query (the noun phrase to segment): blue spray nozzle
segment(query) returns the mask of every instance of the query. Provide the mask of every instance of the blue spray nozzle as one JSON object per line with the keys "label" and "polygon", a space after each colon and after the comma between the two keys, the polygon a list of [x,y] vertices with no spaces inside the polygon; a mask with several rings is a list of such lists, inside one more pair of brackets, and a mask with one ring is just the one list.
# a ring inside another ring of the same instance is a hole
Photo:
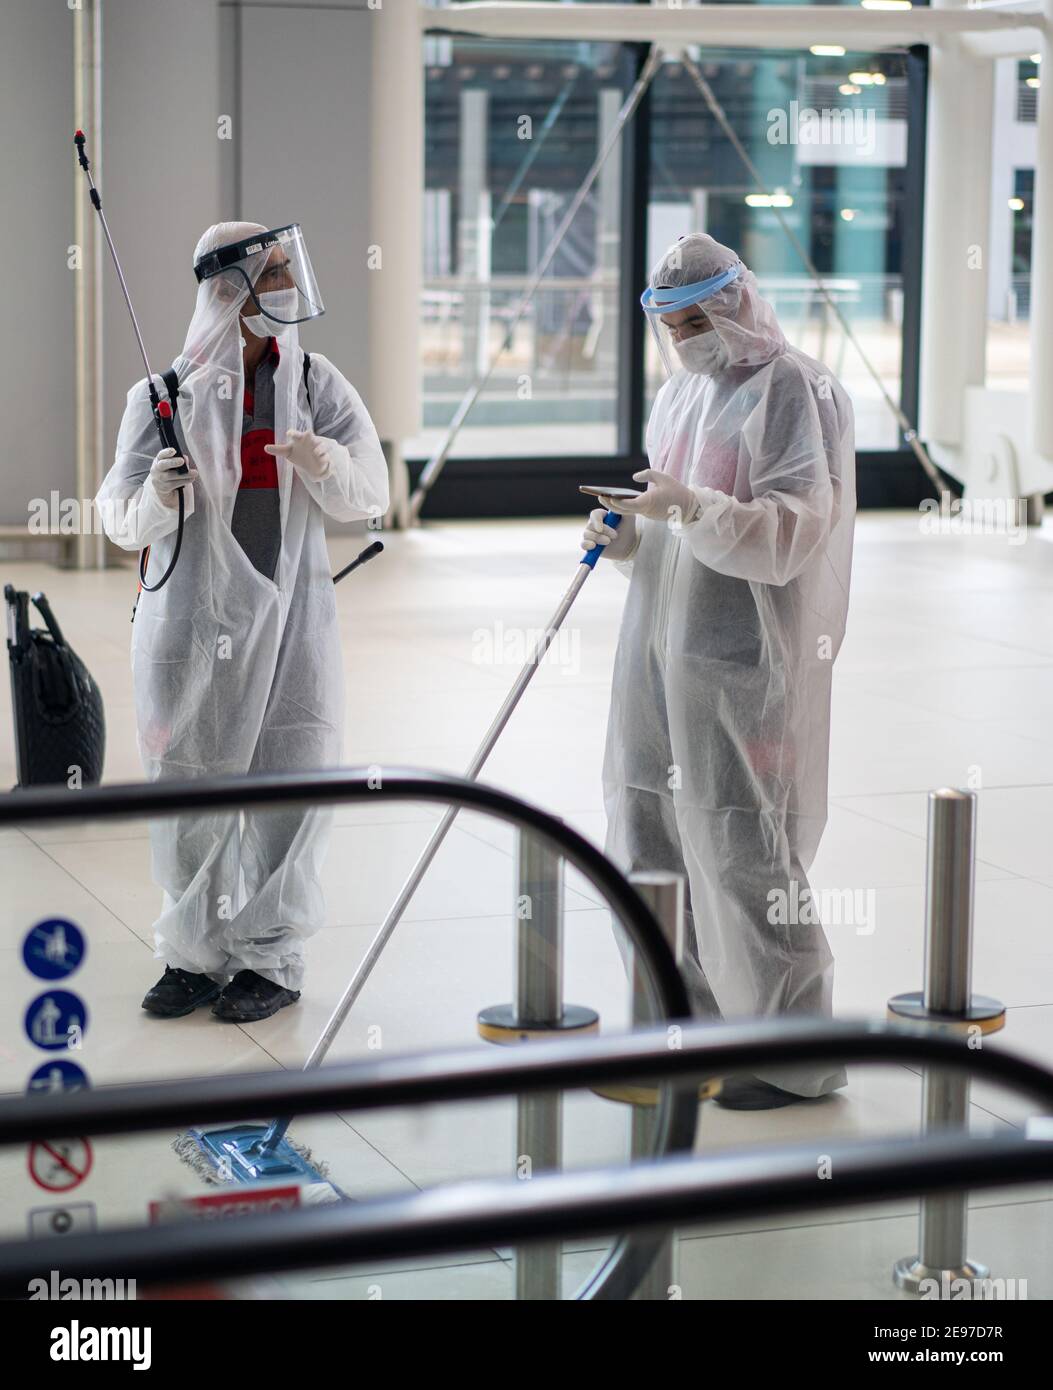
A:
{"label": "blue spray nozzle", "polygon": [[[593,569],[606,547],[598,545],[584,554],[581,562]],[[604,524],[616,529],[622,519],[622,515],[609,510],[604,517]]]}

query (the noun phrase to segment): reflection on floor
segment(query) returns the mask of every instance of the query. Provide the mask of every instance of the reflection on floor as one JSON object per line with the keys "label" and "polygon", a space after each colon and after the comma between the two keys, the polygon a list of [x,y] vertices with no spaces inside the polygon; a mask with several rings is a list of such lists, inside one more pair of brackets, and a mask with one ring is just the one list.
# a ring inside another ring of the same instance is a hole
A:
{"label": "reflection on floor", "polygon": [[[1053,808],[1053,555],[1048,529],[1017,546],[1000,537],[924,537],[913,514],[869,515],[859,521],[849,636],[836,668],[830,822],[814,873],[815,887],[853,891],[869,904],[866,920],[829,928],[837,962],[837,1009],[843,1017],[882,1017],[889,994],[921,987],[925,792],[943,784],[981,786],[974,987],[1007,1003],[1010,1022],[999,1044],[1053,1064],[1053,862],[1048,847]],[[308,983],[301,1004],[256,1027],[221,1026],[205,1012],[171,1024],[147,1019],[137,1002],[158,972],[149,935],[157,903],[143,824],[93,825],[0,834],[0,871],[5,888],[0,1089],[17,1094],[43,1057],[23,1035],[21,1017],[37,991],[19,956],[24,931],[43,916],[68,915],[90,934],[89,958],[74,981],[90,1012],[81,1062],[95,1084],[299,1066],[431,829],[431,808],[387,805],[339,812],[328,866],[329,922],[310,946]],[[579,525],[563,522],[444,524],[386,538],[388,553],[338,589],[348,686],[348,765],[416,765],[461,772],[516,672],[525,633],[547,620],[576,564]],[[334,1049],[334,1058],[474,1043],[477,1009],[512,996],[513,842],[505,829],[467,815],[457,824]],[[486,779],[540,804],[602,843],[600,772],[610,673],[625,580],[601,566],[578,600],[554,659],[541,668],[486,770]],[[684,1234],[679,1268],[684,1297],[898,1298],[888,1276],[893,1260],[915,1249],[915,1203],[751,1223],[739,1221]],[[514,1171],[514,1105],[506,1101],[423,1112],[322,1118],[294,1128],[330,1163],[336,1180],[359,1197]],[[79,575],[36,564],[6,563],[4,581],[48,592],[66,632],[102,684],[109,718],[108,781],[138,778],[127,652],[131,570]],[[702,1148],[916,1129],[921,1079],[909,1069],[855,1070],[843,1095],[821,1106],[756,1116],[704,1110]],[[281,1281],[295,1297],[511,1298],[512,1251]],[[1003,1277],[1027,1278],[1029,1297],[1053,1297],[1053,1188],[976,1196],[969,1251]],[[143,1220],[147,1199],[201,1190],[159,1135],[98,1144],[93,1172],[75,1192],[107,1222]],[[587,884],[568,883],[566,998],[597,1007],[607,1028],[626,1022],[625,979],[605,915]],[[565,1163],[575,1166],[620,1161],[628,1149],[623,1109],[576,1094],[565,1099]],[[64,1200],[33,1187],[22,1151],[0,1154],[2,1231],[24,1234],[28,1209]],[[1021,1126],[1029,1108],[1018,1097],[976,1086],[970,1123],[978,1133]],[[7,682],[0,682],[0,783],[14,781]],[[568,1292],[597,1262],[588,1243],[567,1248],[563,1272]],[[361,548],[354,537],[332,542],[334,568]]]}

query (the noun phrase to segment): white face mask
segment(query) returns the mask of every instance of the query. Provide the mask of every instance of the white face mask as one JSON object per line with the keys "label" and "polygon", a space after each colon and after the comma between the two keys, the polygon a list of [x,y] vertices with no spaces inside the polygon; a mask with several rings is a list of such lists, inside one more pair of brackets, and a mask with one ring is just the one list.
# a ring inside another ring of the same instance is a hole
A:
{"label": "white face mask", "polygon": [[674,341],[674,346],[683,367],[692,374],[713,375],[728,364],[728,350],[715,329],[683,340]]}
{"label": "white face mask", "polygon": [[250,332],[261,338],[266,338],[281,332],[297,312],[299,295],[295,287],[276,291],[264,292],[257,295],[260,308],[270,314],[274,315],[280,322],[275,322],[262,313],[244,317],[243,322]]}

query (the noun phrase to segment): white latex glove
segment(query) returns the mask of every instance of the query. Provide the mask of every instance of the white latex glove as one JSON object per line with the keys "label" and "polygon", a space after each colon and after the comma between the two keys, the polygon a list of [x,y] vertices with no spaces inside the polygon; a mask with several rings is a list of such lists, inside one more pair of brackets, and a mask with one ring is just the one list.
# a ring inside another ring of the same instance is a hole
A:
{"label": "white latex glove", "polygon": [[306,479],[317,482],[325,481],[333,472],[333,460],[330,452],[341,447],[334,441],[307,431],[288,430],[286,444],[264,445],[264,451],[274,456],[286,459]]}
{"label": "white latex glove", "polygon": [[608,510],[620,511],[620,504],[612,504],[611,508],[596,508],[590,513],[581,543],[582,550],[588,551],[597,546],[604,547],[604,558],[616,561],[627,559],[636,548],[637,541],[635,520],[633,516],[624,516],[617,529],[603,523]]}
{"label": "white latex glove", "polygon": [[641,516],[668,523],[674,527],[685,525],[694,519],[701,505],[694,491],[667,474],[648,468],[633,475],[634,482],[647,482],[647,489],[639,499],[614,499],[600,498],[612,508],[625,516]]}
{"label": "white latex glove", "polygon": [[178,504],[178,491],[197,477],[197,470],[191,468],[189,473],[179,473],[186,460],[172,448],[166,448],[158,453],[151,467],[147,482],[159,499],[166,507],[175,508]]}

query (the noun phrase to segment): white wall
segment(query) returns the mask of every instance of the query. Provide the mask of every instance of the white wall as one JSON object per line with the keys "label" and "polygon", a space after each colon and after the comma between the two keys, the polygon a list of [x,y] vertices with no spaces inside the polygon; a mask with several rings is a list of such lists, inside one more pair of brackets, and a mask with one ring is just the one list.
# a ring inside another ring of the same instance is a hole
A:
{"label": "white wall", "polygon": [[4,291],[5,312],[0,347],[0,523],[25,524],[27,500],[58,486],[67,496],[74,482],[74,315],[73,272],[67,269],[67,249],[74,239],[71,209],[74,189],[73,106],[73,29],[66,5],[29,0],[4,0],[0,15],[0,177],[6,215]]}
{"label": "white wall", "polygon": [[[176,8],[167,0],[103,0],[103,155],[99,177],[104,203],[154,371],[165,370],[182,347],[197,293],[192,269],[193,251],[202,231],[220,217],[218,114],[225,110],[219,86],[219,20],[216,0],[180,0]],[[111,453],[128,388],[144,375],[131,326],[109,259],[104,263],[105,439]]]}
{"label": "white wall", "polygon": [[370,135],[371,14],[365,8],[274,6],[245,9],[241,27],[241,103],[239,152],[242,218],[275,227],[296,221],[302,225],[326,309],[325,317],[300,329],[303,348],[324,352],[369,400],[368,282]]}
{"label": "white wall", "polygon": [[[74,272],[67,268],[67,249],[74,241],[74,199],[88,200],[73,148],[73,17],[64,0],[4,0],[0,21],[0,171],[7,217],[4,329],[0,337],[0,450],[0,523],[24,524],[30,499],[58,489],[64,498],[74,495]],[[87,128],[88,146],[107,215],[153,363],[165,366],[181,345],[194,294],[190,255],[202,227],[213,219],[218,193],[215,125],[217,0],[180,0],[177,23],[167,0],[105,0],[103,42],[103,134]],[[111,451],[127,388],[143,374],[132,331],[109,258],[104,256],[105,441]]]}
{"label": "white wall", "polygon": [[[327,353],[360,389],[368,406],[376,382],[418,371],[412,321],[397,365],[379,362],[369,330],[370,165],[379,140],[371,125],[371,76],[375,26],[393,15],[368,8],[367,0],[257,0],[244,7],[213,0],[103,0],[102,134],[88,129],[88,149],[155,372],[168,366],[181,347],[196,295],[191,254],[203,229],[238,215],[276,225],[297,220],[304,226],[327,309],[326,317],[303,331],[304,347]],[[73,20],[64,0],[3,0],[0,15],[0,175],[8,215],[6,320],[0,343],[0,464],[0,523],[24,524],[29,498],[74,491],[74,280],[65,260],[73,237],[74,199],[88,199],[73,147]],[[144,372],[108,253],[104,259],[104,467],[109,465],[127,390]],[[234,119],[233,141],[218,138],[220,116]],[[389,177],[404,173],[395,159]]]}

